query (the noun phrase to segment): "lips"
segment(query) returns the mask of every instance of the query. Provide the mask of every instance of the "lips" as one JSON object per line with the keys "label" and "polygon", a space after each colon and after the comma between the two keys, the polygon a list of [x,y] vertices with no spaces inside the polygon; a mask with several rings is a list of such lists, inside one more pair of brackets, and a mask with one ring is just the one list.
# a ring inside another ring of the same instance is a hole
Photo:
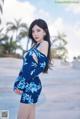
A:
{"label": "lips", "polygon": [[39,37],[35,37],[35,39],[39,39]]}

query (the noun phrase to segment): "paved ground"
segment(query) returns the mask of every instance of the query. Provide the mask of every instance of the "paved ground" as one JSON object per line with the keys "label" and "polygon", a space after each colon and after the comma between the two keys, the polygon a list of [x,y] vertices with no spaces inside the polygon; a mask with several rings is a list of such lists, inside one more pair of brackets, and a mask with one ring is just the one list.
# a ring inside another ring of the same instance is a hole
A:
{"label": "paved ground", "polygon": [[[42,92],[40,96],[39,103],[37,104],[36,119],[80,119],[80,70],[76,70],[66,66],[67,67],[54,67],[52,71],[49,70],[49,73],[44,75],[40,75],[43,87],[43,88]],[[13,91],[12,89],[13,85],[13,83],[19,71],[19,69],[22,63],[22,61],[20,60],[10,58],[6,59],[4,58],[0,58],[0,110],[9,110],[10,118],[8,119],[16,119],[17,111],[18,111],[19,103],[20,96],[16,95]]]}

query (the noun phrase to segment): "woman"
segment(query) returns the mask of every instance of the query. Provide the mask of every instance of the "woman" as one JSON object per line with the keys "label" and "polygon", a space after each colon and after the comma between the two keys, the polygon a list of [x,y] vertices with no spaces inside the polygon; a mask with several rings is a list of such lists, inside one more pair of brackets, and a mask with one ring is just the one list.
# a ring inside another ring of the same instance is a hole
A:
{"label": "woman", "polygon": [[31,49],[26,52],[25,53],[23,59],[23,65],[18,77],[15,83],[14,84],[14,90],[17,94],[21,94],[20,106],[17,119],[35,119],[35,105],[38,101],[38,99],[42,89],[41,80],[40,82],[39,74],[42,72],[46,74],[49,68],[51,59],[50,56],[50,47],[51,45],[50,40],[50,36],[49,32],[48,27],[45,21],[41,19],[37,19],[33,21],[30,26],[28,36],[32,41],[32,45],[33,43],[34,45]]}

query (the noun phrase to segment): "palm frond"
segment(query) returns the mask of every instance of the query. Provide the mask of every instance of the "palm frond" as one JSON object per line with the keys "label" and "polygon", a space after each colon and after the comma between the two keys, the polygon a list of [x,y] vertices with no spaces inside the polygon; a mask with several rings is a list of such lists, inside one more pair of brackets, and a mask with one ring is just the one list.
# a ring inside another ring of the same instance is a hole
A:
{"label": "palm frond", "polygon": [[19,39],[20,39],[24,38],[28,36],[28,32],[23,30],[21,30],[19,34]]}
{"label": "palm frond", "polygon": [[0,20],[0,25],[1,23],[1,18]]}
{"label": "palm frond", "polygon": [[3,10],[1,4],[0,5],[0,12],[3,13]]}
{"label": "palm frond", "polygon": [[1,1],[4,3],[4,0]]}
{"label": "palm frond", "polygon": [[3,41],[7,41],[9,37],[5,34],[1,34],[0,37],[0,43]]}
{"label": "palm frond", "polygon": [[28,30],[28,27],[26,23],[21,23],[20,27],[26,29],[24,30]]}
{"label": "palm frond", "polygon": [[2,32],[4,28],[0,28],[0,34],[1,36],[1,32]]}

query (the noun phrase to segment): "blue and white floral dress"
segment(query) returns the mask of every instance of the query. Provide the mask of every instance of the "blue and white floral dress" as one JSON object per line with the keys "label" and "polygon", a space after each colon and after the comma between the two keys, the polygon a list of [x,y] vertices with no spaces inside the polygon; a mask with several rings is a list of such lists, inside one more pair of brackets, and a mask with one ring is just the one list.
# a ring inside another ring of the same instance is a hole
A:
{"label": "blue and white floral dress", "polygon": [[[21,90],[24,92],[21,94],[21,98],[20,102],[22,103],[31,104],[37,103],[38,99],[39,96],[42,89],[41,80],[40,82],[39,74],[44,71],[45,68],[48,62],[48,58],[41,52],[36,48],[38,47],[40,43],[39,43],[35,46],[37,47],[32,47],[31,49],[26,52],[25,53],[23,57],[23,64],[22,69],[21,69],[17,78],[14,84],[14,90],[17,89]],[[37,57],[38,61],[37,63],[33,57],[33,56],[34,52]]]}

